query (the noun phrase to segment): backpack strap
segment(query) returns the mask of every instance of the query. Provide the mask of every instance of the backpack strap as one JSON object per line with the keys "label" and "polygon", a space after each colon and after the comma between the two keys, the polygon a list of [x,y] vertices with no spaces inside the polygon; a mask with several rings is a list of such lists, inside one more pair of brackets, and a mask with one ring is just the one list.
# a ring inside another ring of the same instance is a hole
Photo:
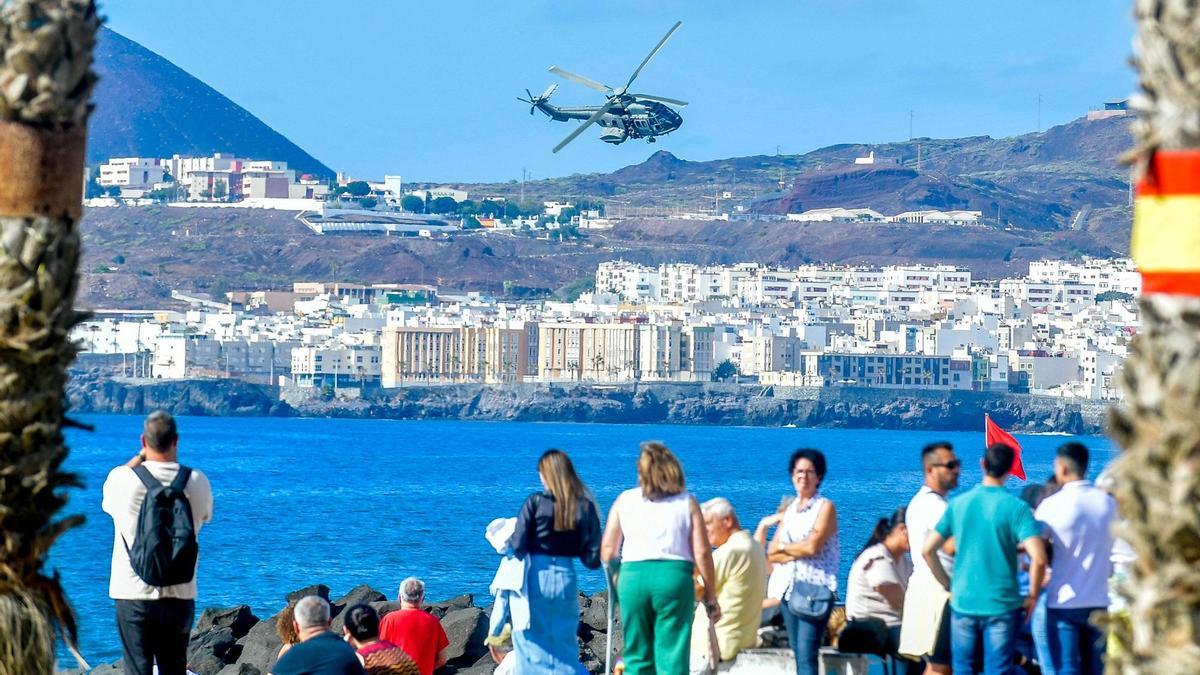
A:
{"label": "backpack strap", "polygon": [[140,464],[132,468],[133,471],[145,486],[149,490],[162,487],[162,483],[152,475],[144,465]]}
{"label": "backpack strap", "polygon": [[170,486],[169,488],[182,494],[189,480],[192,470],[186,466],[180,465],[176,476]]}

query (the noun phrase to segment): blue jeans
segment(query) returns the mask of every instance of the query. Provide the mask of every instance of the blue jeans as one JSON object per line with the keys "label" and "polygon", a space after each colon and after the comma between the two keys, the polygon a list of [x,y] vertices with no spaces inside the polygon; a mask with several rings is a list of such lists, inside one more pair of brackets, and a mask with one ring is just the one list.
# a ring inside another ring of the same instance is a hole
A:
{"label": "blue jeans", "polygon": [[1010,675],[1013,670],[1016,637],[1021,615],[1020,610],[996,616],[979,616],[965,615],[952,610],[952,664],[955,675],[965,675],[978,672],[974,669],[974,656],[978,647],[982,645],[983,675]]}
{"label": "blue jeans", "polygon": [[793,613],[784,602],[780,607],[790,645],[794,653],[797,675],[817,675],[819,671],[818,663],[819,653],[825,637],[829,617],[832,612],[832,604],[829,612],[815,619]]}
{"label": "blue jeans", "polygon": [[1076,609],[1048,608],[1047,617],[1051,658],[1056,675],[1101,675],[1104,669],[1103,660],[1105,645],[1104,634],[1089,621],[1092,614],[1106,608],[1080,608]]}
{"label": "blue jeans", "polygon": [[1043,675],[1057,675],[1053,665],[1049,647],[1049,625],[1047,613],[1047,594],[1043,591],[1035,607],[1030,621],[1032,638],[1035,648],[1036,659]]}

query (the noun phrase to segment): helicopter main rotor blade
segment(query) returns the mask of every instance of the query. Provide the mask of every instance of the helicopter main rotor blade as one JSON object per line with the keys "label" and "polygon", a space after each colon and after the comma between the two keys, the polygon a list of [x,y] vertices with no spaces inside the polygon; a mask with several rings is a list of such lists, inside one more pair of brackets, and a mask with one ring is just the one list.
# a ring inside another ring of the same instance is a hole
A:
{"label": "helicopter main rotor blade", "polygon": [[676,23],[659,42],[651,52],[647,55],[643,61],[633,73],[624,87],[622,88],[621,93],[625,92],[638,76],[643,68],[652,60],[670,38],[677,29],[682,25],[682,21],[677,21]]}
{"label": "helicopter main rotor blade", "polygon": [[630,94],[637,99],[653,101],[669,104],[674,106],[683,107],[689,104],[685,101],[654,95],[638,94]]}
{"label": "helicopter main rotor blade", "polygon": [[564,78],[608,95],[612,94],[613,90],[609,87],[591,79],[571,72],[553,65],[548,71]]}
{"label": "helicopter main rotor blade", "polygon": [[613,107],[617,101],[616,99],[611,99],[602,106],[590,117],[578,127],[562,141],[552,149],[556,153],[576,138],[587,128],[597,121]]}

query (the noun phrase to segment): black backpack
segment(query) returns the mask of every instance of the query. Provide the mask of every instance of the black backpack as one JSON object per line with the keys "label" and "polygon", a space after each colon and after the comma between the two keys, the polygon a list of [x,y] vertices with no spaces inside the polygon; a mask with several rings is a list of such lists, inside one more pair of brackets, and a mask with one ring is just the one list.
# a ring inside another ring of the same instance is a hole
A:
{"label": "black backpack", "polygon": [[192,510],[184,491],[192,471],[181,464],[177,475],[170,485],[164,485],[143,466],[139,465],[132,469],[146,487],[147,492],[139,513],[133,546],[124,541],[132,569],[149,586],[162,587],[186,583],[193,579],[198,556],[198,548]]}

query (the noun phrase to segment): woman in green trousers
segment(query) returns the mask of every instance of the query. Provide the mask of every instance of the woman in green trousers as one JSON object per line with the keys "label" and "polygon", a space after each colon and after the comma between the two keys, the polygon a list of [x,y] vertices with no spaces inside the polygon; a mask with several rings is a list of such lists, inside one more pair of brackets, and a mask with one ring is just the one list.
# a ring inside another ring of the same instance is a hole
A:
{"label": "woman in green trousers", "polygon": [[637,465],[638,486],[620,494],[610,511],[601,549],[601,556],[617,578],[616,587],[624,634],[624,661],[626,675],[688,675],[691,628],[695,609],[695,590],[693,572],[697,567],[704,582],[704,605],[712,622],[721,616],[715,597],[715,576],[711,550],[700,508],[694,497],[686,491],[683,470],[675,456],[660,442],[644,442]]}

